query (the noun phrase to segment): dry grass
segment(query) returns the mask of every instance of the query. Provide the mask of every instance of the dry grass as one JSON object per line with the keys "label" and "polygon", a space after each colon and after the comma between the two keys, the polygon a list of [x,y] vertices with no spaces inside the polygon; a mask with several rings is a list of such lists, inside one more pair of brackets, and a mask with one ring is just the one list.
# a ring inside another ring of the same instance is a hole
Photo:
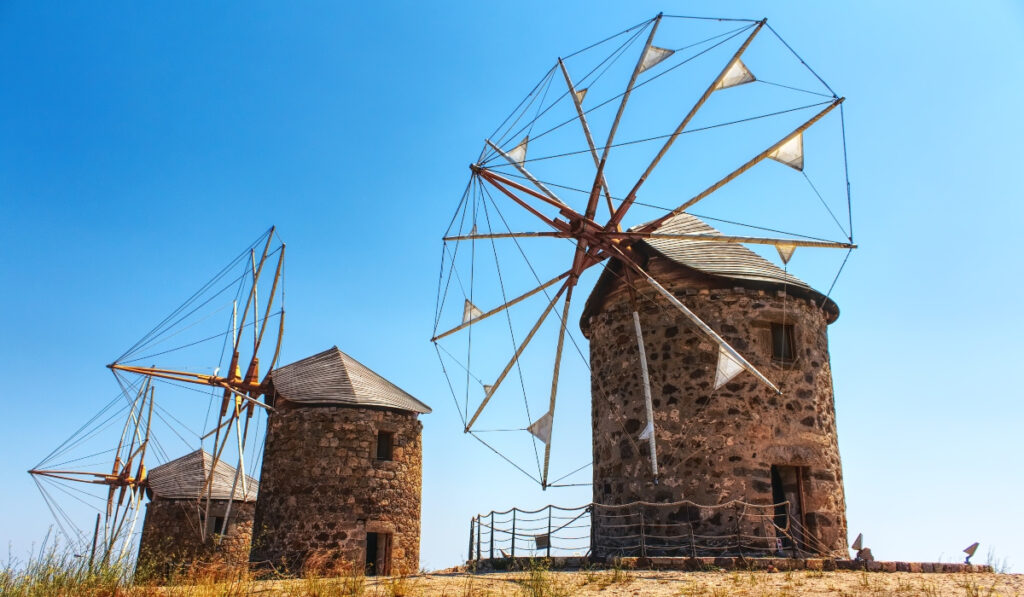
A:
{"label": "dry grass", "polygon": [[906,596],[1024,597],[1024,574],[933,574],[799,571],[778,573],[760,572],[664,572],[615,568],[568,571],[550,570],[543,560],[534,561],[526,570],[477,574],[462,571],[399,575],[388,577],[365,577],[361,570],[329,558],[304,568],[302,579],[257,580],[244,573],[231,577],[194,570],[195,576],[178,578],[175,586],[128,582],[130,566],[117,564],[90,571],[86,561],[52,548],[22,563],[10,562],[0,570],[0,597],[231,597],[248,595],[298,597],[565,597],[578,595],[676,597],[813,597]]}

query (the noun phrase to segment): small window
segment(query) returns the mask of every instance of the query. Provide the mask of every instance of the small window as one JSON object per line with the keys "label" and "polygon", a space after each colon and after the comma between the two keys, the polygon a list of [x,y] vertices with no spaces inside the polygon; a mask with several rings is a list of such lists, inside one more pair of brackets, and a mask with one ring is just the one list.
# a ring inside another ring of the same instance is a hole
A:
{"label": "small window", "polygon": [[786,362],[792,362],[796,357],[796,353],[794,345],[794,328],[793,324],[771,323],[772,347],[772,357],[776,360]]}
{"label": "small window", "polygon": [[379,431],[377,437],[376,459],[380,461],[389,461],[393,460],[393,452],[394,434],[391,432]]}

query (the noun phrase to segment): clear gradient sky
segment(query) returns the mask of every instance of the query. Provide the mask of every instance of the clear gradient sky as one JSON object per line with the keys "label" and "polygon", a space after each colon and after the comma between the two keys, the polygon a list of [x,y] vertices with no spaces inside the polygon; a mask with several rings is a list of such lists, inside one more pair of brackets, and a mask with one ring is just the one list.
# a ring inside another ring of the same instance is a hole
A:
{"label": "clear gradient sky", "polygon": [[833,293],[844,314],[829,330],[851,539],[861,531],[878,559],[957,561],[964,546],[980,540],[982,563],[989,548],[1019,571],[1024,564],[1021,496],[1024,492],[1024,394],[1020,385],[1022,269],[1014,240],[1024,213],[1020,180],[1020,141],[1024,136],[1024,10],[1018,2],[981,3],[805,2],[326,3],[200,2],[153,7],[129,2],[0,3],[0,227],[0,371],[5,382],[0,432],[0,535],[19,557],[44,535],[52,521],[25,471],[110,398],[117,388],[104,365],[272,223],[289,244],[286,363],[335,344],[435,408],[424,421],[422,566],[439,569],[464,559],[469,518],[491,508],[589,502],[589,488],[540,493],[463,434],[430,343],[439,240],[484,137],[555,58],[659,12],[767,19],[847,101],[846,114],[858,249]]}

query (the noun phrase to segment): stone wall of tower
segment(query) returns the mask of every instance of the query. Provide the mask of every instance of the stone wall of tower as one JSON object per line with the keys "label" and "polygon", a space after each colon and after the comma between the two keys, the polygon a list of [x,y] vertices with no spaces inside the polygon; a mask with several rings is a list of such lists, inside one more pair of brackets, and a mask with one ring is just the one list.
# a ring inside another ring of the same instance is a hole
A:
{"label": "stone wall of tower", "polygon": [[[845,502],[837,440],[825,312],[807,293],[804,299],[777,291],[735,286],[700,274],[688,274],[655,258],[648,270],[784,392],[778,395],[746,371],[718,390],[713,390],[719,348],[661,296],[644,288],[637,300],[650,372],[660,481],[653,485],[647,444],[636,438],[646,425],[643,392],[630,298],[621,288],[614,288],[582,326],[590,341],[592,376],[593,454],[593,500],[600,504],[625,504],[636,501],[668,503],[686,500],[702,505],[719,505],[734,500],[763,505],[773,504],[772,467],[800,467],[803,498],[804,546],[822,554],[846,554]],[[698,508],[691,506],[646,511],[647,522],[693,525],[698,535],[744,534],[748,544],[774,545],[775,529],[764,520],[735,508]],[[771,323],[794,323],[796,359],[787,365],[772,359]],[[616,534],[595,518],[594,534],[600,556],[602,538]]]}
{"label": "stone wall of tower", "polygon": [[139,547],[137,574],[140,578],[153,578],[170,580],[177,576],[219,576],[235,574],[248,569],[255,502],[232,502],[227,532],[223,537],[208,531],[204,540],[201,530],[204,523],[210,531],[218,518],[226,516],[228,504],[226,500],[211,500],[208,520],[205,516],[206,506],[204,501],[184,499],[165,499],[157,497],[147,504],[144,525]]}
{"label": "stone wall of tower", "polygon": [[[310,567],[364,566],[368,533],[388,533],[392,534],[391,572],[415,572],[419,566],[422,465],[421,428],[416,413],[386,409],[339,406],[292,406],[279,400],[276,411],[269,414],[251,561],[296,573]],[[377,431],[393,433],[393,460],[376,460]]]}

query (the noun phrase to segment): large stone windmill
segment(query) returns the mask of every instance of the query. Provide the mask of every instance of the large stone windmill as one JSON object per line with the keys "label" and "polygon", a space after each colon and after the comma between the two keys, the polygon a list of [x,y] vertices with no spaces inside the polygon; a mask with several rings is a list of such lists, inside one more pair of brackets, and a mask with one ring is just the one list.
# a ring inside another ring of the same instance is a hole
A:
{"label": "large stone windmill", "polygon": [[[649,482],[650,457],[634,438],[647,424],[644,388],[635,372],[641,354],[636,344],[619,340],[634,333],[633,309],[628,287],[611,270],[603,275],[589,299],[580,324],[590,343],[594,390],[616,396],[614,401],[593,400],[593,501],[602,504],[627,504],[632,502],[722,504],[735,500],[755,504],[787,504],[776,511],[776,527],[793,530],[789,535],[803,551],[828,554],[846,552],[845,502],[837,440],[827,328],[839,316],[838,307],[821,293],[742,246],[710,242],[674,243],[653,239],[636,248],[647,268],[676,296],[761,371],[777,381],[781,394],[768,391],[754,379],[738,376],[722,384],[718,349],[657,293],[645,293],[638,314],[643,330],[658,459],[659,484]],[[677,233],[718,234],[715,230],[694,217],[682,213],[664,227]],[[738,521],[724,516],[700,522],[704,533],[724,534],[734,529]],[[660,512],[666,519],[696,516],[683,507]],[[756,537],[760,521],[746,520],[747,532]]]}

